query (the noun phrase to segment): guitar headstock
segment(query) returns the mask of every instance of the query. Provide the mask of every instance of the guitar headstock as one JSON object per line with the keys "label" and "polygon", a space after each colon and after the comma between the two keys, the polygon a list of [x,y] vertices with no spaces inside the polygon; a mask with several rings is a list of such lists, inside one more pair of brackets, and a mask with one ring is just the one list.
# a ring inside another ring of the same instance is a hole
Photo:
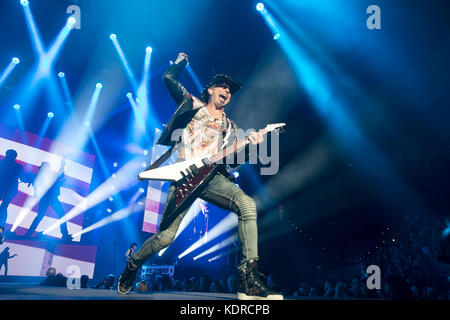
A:
{"label": "guitar headstock", "polygon": [[280,133],[286,125],[286,123],[277,123],[273,124],[268,124],[265,128],[266,131],[269,132],[275,131],[275,133]]}

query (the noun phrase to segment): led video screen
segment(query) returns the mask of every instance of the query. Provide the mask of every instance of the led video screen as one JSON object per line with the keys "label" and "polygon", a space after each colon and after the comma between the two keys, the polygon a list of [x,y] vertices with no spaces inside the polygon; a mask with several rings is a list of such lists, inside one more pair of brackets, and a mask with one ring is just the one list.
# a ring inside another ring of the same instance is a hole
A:
{"label": "led video screen", "polygon": [[[14,231],[14,236],[35,239],[74,207],[82,204],[89,192],[95,158],[93,155],[72,148],[52,140],[0,124],[0,175],[3,181],[0,192],[2,207],[0,218],[0,222],[7,230]],[[40,173],[45,176],[46,172],[58,176],[54,183],[45,191],[39,192],[36,180]],[[66,222],[68,235],[76,233],[82,229],[83,221],[83,213]],[[62,228],[55,228],[44,236],[49,239],[54,238],[63,238]],[[13,230],[11,230],[16,221],[21,221]],[[80,236],[76,236],[72,241],[80,241]],[[24,219],[17,219],[21,214]]]}

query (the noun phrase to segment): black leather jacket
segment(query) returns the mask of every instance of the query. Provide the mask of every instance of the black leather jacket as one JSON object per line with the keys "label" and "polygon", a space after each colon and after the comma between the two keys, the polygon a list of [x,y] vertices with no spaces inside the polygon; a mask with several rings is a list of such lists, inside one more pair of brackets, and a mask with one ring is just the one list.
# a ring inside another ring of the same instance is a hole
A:
{"label": "black leather jacket", "polygon": [[178,82],[177,79],[181,71],[187,64],[187,59],[180,55],[174,63],[167,69],[163,75],[163,81],[167,89],[178,107],[177,109],[165,127],[157,143],[162,145],[171,146],[175,145],[179,141],[172,141],[172,132],[177,129],[182,129],[186,127],[200,107],[203,102],[198,99],[187,92],[183,85]]}

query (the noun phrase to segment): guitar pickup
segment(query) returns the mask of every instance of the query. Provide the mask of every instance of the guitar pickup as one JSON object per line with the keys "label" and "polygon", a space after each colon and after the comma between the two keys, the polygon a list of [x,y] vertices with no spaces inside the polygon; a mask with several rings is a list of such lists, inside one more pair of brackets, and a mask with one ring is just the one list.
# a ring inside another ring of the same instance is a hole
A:
{"label": "guitar pickup", "polygon": [[203,158],[205,159],[202,159],[202,162],[206,165],[204,166],[211,167],[213,163],[207,158]]}
{"label": "guitar pickup", "polygon": [[192,165],[188,168],[190,168],[192,173],[196,175],[200,173],[200,171],[196,165]]}

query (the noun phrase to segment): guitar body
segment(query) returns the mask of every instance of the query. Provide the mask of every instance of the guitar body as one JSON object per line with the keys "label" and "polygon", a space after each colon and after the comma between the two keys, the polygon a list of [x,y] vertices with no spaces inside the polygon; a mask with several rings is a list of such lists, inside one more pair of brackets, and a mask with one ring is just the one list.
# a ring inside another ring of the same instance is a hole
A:
{"label": "guitar body", "polygon": [[175,181],[181,181],[184,177],[183,173],[193,165],[194,165],[198,168],[204,166],[203,158],[196,158],[194,159],[188,160],[174,163],[166,166],[160,167],[153,169],[144,171],[138,174],[138,178],[142,180],[152,180]]}
{"label": "guitar body", "polygon": [[196,175],[187,177],[183,179],[176,184],[176,188],[174,196],[171,200],[165,213],[164,212],[165,217],[160,226],[160,228],[164,229],[182,212],[190,207],[199,196],[209,181],[213,178],[219,167],[215,164],[210,166],[204,166],[199,169],[201,171]]}
{"label": "guitar body", "polygon": [[218,169],[218,165],[213,165],[211,166],[204,166],[198,169],[201,171],[196,175],[189,177],[189,176],[185,178],[177,185],[175,193],[175,206],[174,210],[181,212],[192,204],[202,191],[204,186],[213,178]]}
{"label": "guitar body", "polygon": [[[179,162],[169,165],[141,172],[138,176],[139,179],[146,180],[163,180],[176,182],[175,196],[172,200],[167,209],[169,217],[170,216],[176,217],[180,213],[192,205],[203,189],[203,188],[212,178],[218,169],[218,165],[210,163],[206,165],[203,158],[197,158]],[[191,168],[195,165],[195,174],[193,169]]]}

